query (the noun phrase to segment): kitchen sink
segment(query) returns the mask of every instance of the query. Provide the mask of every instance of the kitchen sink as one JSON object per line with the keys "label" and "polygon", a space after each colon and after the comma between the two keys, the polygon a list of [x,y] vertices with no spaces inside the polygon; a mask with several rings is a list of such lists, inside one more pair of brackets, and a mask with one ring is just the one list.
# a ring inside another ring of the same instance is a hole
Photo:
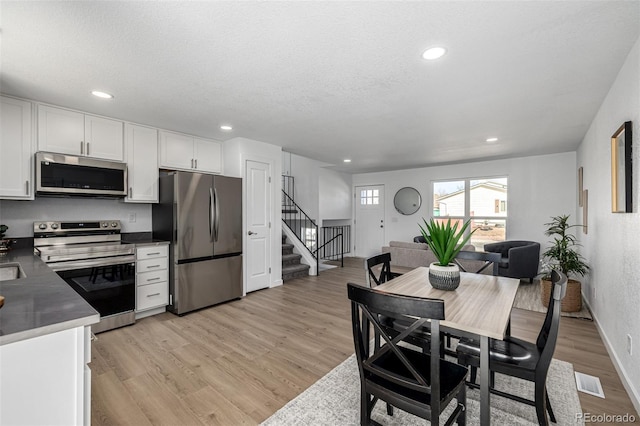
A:
{"label": "kitchen sink", "polygon": [[0,281],[4,281],[20,279],[26,277],[26,275],[18,263],[8,263],[0,265]]}

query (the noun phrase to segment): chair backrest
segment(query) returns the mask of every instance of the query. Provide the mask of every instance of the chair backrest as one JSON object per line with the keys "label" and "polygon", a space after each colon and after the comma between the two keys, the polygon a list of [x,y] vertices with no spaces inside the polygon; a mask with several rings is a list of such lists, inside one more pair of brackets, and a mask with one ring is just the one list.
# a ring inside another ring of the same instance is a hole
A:
{"label": "chair backrest", "polygon": [[[378,255],[365,259],[364,265],[366,273],[366,282],[369,287],[372,288],[383,283],[388,281],[393,278],[390,267],[391,257],[391,253],[383,253]],[[376,271],[374,268],[379,265],[382,265],[378,274],[376,276]]]}
{"label": "chair backrest", "polygon": [[413,241],[416,243],[424,243],[426,244],[427,242],[424,236],[421,235],[419,236],[414,237]]}
{"label": "chair backrest", "polygon": [[[352,323],[353,335],[361,382],[372,374],[404,389],[420,392],[426,395],[431,395],[432,406],[439,413],[441,407],[433,405],[440,403],[440,320],[444,319],[444,301],[439,299],[430,299],[391,294],[349,283],[348,288],[348,296],[351,301]],[[424,377],[405,354],[398,344],[414,332],[428,325],[431,329],[430,362],[430,377]],[[392,359],[403,365],[408,374],[402,376],[373,365],[374,361],[385,355],[393,355]],[[392,331],[381,323],[382,318],[400,319],[407,323],[407,328],[400,333]],[[383,340],[383,346],[372,351],[370,343],[370,325],[373,325],[374,332],[380,335]]]}
{"label": "chair backrest", "polygon": [[565,297],[567,284],[568,279],[566,275],[553,269],[551,277],[553,288],[544,322],[536,341],[536,345],[541,352],[539,363],[536,369],[542,370],[546,371],[551,361],[556,345],[559,329],[561,305],[561,301]]}
{"label": "chair backrest", "polygon": [[[487,267],[492,266],[492,275],[497,276],[501,259],[500,253],[473,251],[463,251],[465,250],[459,252],[454,261],[460,268],[464,272],[482,273]],[[458,260],[460,259],[471,260],[475,260],[483,262],[476,270],[468,271]]]}

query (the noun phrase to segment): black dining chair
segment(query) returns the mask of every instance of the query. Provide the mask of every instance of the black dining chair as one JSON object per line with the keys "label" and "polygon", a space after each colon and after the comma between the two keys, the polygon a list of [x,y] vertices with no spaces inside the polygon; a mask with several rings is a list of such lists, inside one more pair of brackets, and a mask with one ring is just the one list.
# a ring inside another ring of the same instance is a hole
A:
{"label": "black dining chair", "polygon": [[[552,274],[553,291],[551,295],[545,320],[535,343],[531,343],[511,336],[507,337],[503,340],[490,340],[490,358],[489,365],[491,376],[491,393],[512,399],[535,407],[539,425],[549,425],[545,411],[549,413],[550,420],[555,423],[556,419],[549,400],[546,385],[548,371],[555,348],[559,331],[561,300],[565,297],[567,282],[567,276],[554,270]],[[533,401],[495,389],[493,385],[495,372],[534,382],[535,390],[535,397]],[[467,366],[471,366],[470,386],[477,387],[475,381],[480,362],[479,356],[480,350],[479,340],[461,339],[457,347],[458,363]]]}
{"label": "black dining chair", "polygon": [[[390,267],[391,257],[390,253],[383,253],[378,255],[365,259],[364,265],[366,273],[366,282],[370,289],[403,274],[392,272]],[[376,271],[377,267],[380,267],[379,272]]]}
{"label": "black dining chair", "polygon": [[[390,267],[391,257],[390,253],[384,253],[365,259],[366,282],[369,288],[373,288],[401,275],[401,273],[397,273],[391,272]],[[422,348],[428,353],[430,342],[430,330],[428,325],[421,329],[416,330],[407,337],[406,341]],[[388,333],[399,333],[405,330],[410,324],[406,321],[402,319],[394,319],[383,315],[381,318],[381,324],[388,328]],[[375,332],[375,344],[379,347],[380,340],[379,335]]]}
{"label": "black dining chair", "polygon": [[[430,421],[432,425],[440,425],[440,415],[452,400],[456,398],[456,407],[444,423],[451,424],[455,421],[460,425],[466,425],[466,392],[465,379],[468,372],[467,368],[441,358],[439,336],[440,321],[445,319],[443,301],[438,299],[427,299],[391,294],[349,283],[348,294],[351,304],[353,337],[361,384],[361,405],[360,424],[365,425],[372,424],[371,413],[378,400]],[[410,334],[425,327],[429,323],[433,333],[429,353],[422,353],[400,345]],[[399,334],[390,334],[385,326],[380,321],[381,317],[389,317],[409,323],[408,327]],[[383,339],[383,345],[372,351],[369,334],[371,326]]]}
{"label": "black dining chair", "polygon": [[[453,261],[459,266],[460,270],[464,272],[483,273],[487,268],[491,266],[492,275],[498,276],[499,266],[501,259],[501,255],[498,253],[494,253],[478,251],[465,251],[463,250],[458,253]],[[469,270],[468,263],[466,268],[459,260],[468,260],[477,261],[477,267],[473,270]]]}

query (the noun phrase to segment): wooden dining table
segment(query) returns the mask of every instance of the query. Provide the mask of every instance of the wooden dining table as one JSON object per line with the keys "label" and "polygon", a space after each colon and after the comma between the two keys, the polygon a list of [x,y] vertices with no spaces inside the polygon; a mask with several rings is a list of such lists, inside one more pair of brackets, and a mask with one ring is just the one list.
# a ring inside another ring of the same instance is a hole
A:
{"label": "wooden dining table", "polygon": [[445,320],[441,321],[441,329],[458,336],[476,338],[480,339],[480,424],[490,425],[490,406],[489,339],[504,339],[509,324],[510,316],[519,284],[517,279],[487,275],[461,272],[461,279],[459,287],[452,291],[437,290],[429,284],[428,267],[419,267],[376,287],[379,291],[415,297],[440,299],[444,301],[445,313]]}

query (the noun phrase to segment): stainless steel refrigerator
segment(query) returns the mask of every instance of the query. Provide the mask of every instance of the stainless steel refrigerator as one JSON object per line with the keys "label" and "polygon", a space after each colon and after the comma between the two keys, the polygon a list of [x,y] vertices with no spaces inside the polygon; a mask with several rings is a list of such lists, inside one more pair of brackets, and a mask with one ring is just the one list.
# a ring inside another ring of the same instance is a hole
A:
{"label": "stainless steel refrigerator", "polygon": [[152,206],[153,238],[171,241],[170,260],[170,301],[169,310],[179,315],[198,309],[241,297],[243,292],[242,273],[242,180],[237,178],[186,172],[161,173],[159,184],[159,203]]}

